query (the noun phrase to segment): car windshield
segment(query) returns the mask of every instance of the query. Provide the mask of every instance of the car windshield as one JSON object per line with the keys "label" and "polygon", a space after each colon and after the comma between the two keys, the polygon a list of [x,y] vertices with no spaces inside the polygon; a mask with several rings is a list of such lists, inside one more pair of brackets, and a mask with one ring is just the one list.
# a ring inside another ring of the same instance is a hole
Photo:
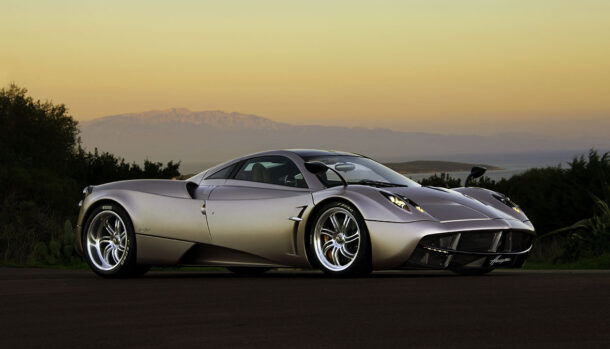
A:
{"label": "car windshield", "polygon": [[[416,182],[371,159],[364,157],[349,155],[330,155],[326,156],[322,156],[302,157],[306,162],[315,161],[320,161],[341,174],[348,184],[356,184],[369,185],[381,187],[394,187],[398,186],[409,187],[418,187],[421,185]],[[343,184],[337,174],[328,169],[325,173],[318,174],[318,178],[328,187],[340,185]]]}

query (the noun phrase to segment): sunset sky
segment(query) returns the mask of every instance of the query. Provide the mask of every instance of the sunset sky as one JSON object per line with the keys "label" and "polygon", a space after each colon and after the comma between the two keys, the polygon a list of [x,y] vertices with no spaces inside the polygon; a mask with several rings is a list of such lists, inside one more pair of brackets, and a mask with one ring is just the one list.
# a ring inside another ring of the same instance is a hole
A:
{"label": "sunset sky", "polygon": [[232,1],[53,1],[1,0],[0,5],[0,84],[5,88],[11,81],[27,88],[34,97],[66,103],[75,119],[86,120],[106,115],[176,107],[198,110],[221,110],[255,114],[279,121],[292,123],[394,128],[398,130],[450,133],[525,131],[536,133],[610,136],[610,0],[538,1]]}

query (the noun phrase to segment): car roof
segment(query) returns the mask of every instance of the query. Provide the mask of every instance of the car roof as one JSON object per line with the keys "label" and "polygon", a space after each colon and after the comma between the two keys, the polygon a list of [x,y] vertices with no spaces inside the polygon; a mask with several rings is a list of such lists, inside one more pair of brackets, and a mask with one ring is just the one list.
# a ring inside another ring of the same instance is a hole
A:
{"label": "car roof", "polygon": [[263,156],[282,155],[293,154],[303,159],[312,157],[331,156],[354,156],[363,157],[363,155],[341,151],[313,149],[285,149],[281,150],[272,150],[255,153],[239,157],[222,163],[207,169],[187,179],[189,181],[199,182],[209,173],[211,173],[229,165],[246,159]]}
{"label": "car roof", "polygon": [[335,156],[339,155],[348,156],[360,156],[362,155],[347,152],[331,150],[308,149],[287,149],[285,150],[291,152],[301,157],[306,157],[329,156]]}

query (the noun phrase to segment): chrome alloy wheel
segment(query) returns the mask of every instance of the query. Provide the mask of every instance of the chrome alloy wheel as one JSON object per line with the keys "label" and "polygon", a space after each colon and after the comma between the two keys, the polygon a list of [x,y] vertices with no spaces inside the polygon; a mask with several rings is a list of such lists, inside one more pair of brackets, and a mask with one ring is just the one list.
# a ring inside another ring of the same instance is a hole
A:
{"label": "chrome alloy wheel", "polygon": [[317,221],[314,231],[314,247],[318,261],[326,268],[333,271],[344,271],[354,262],[360,248],[360,229],[354,216],[346,209],[339,207],[333,207],[323,213]]}
{"label": "chrome alloy wheel", "polygon": [[127,230],[125,224],[121,218],[116,212],[109,210],[104,210],[96,215],[91,221],[87,233],[87,247],[90,260],[98,269],[105,271],[109,271],[122,264],[127,254]]}

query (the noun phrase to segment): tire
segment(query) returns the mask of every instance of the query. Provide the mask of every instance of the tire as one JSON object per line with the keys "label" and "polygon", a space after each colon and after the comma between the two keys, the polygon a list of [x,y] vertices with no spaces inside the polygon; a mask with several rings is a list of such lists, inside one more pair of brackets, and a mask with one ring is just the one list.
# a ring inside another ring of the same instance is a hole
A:
{"label": "tire", "polygon": [[266,267],[227,267],[228,270],[238,275],[243,276],[255,276],[260,275],[270,270],[272,268]]}
{"label": "tire", "polygon": [[150,266],[136,265],[136,242],[134,229],[131,221],[125,210],[116,204],[105,204],[95,208],[88,216],[83,233],[82,243],[85,258],[92,271],[103,277],[109,278],[136,277],[145,274]]}
{"label": "tire", "polygon": [[461,275],[467,275],[471,276],[482,275],[486,274],[494,270],[496,268],[461,268],[457,267],[455,268],[451,268],[450,270],[455,273]]}
{"label": "tire", "polygon": [[308,254],[313,265],[329,275],[336,276],[361,276],[371,272],[371,251],[369,234],[364,220],[359,212],[350,205],[342,202],[331,202],[326,204],[314,215],[308,236]]}

